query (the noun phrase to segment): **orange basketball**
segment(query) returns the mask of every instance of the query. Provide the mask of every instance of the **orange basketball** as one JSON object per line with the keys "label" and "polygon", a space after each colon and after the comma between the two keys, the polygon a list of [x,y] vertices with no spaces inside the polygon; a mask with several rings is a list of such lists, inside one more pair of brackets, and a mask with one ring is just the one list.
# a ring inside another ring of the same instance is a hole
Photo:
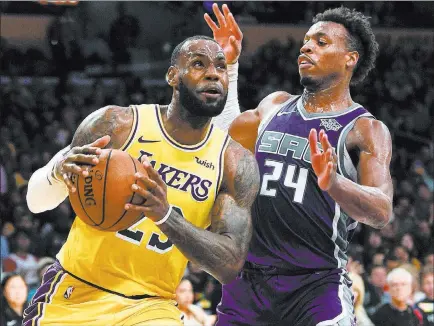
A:
{"label": "orange basketball", "polygon": [[73,174],[72,181],[77,190],[73,193],[69,192],[69,197],[72,207],[79,218],[87,224],[101,231],[118,231],[126,229],[131,226],[143,217],[142,213],[134,211],[126,211],[124,208],[126,203],[131,203],[137,205],[143,204],[145,200],[140,196],[131,190],[131,186],[137,181],[134,176],[137,171],[147,175],[146,171],[140,162],[125,152],[118,150],[104,149],[99,157],[99,163],[91,169],[88,176],[79,175]]}

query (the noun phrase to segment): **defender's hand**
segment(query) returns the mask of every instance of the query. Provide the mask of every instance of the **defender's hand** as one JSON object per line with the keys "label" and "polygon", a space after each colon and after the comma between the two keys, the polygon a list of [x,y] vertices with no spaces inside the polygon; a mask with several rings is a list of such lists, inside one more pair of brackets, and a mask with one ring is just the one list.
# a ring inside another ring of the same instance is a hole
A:
{"label": "defender's hand", "polygon": [[110,136],[103,136],[92,143],[84,146],[71,148],[63,157],[63,158],[56,163],[53,170],[54,176],[65,183],[71,193],[76,191],[76,189],[72,183],[70,177],[71,173],[77,174],[81,173],[84,177],[88,176],[89,170],[95,165],[99,163],[99,159],[98,158],[101,153],[101,148],[104,148],[110,141]]}
{"label": "defender's hand", "polygon": [[319,139],[323,149],[323,152],[320,151],[317,144],[317,132],[315,129],[311,129],[309,136],[309,140],[311,153],[311,160],[313,169],[315,173],[318,178],[318,184],[320,188],[324,191],[329,190],[334,184],[336,180],[337,172],[337,157],[335,151],[328,140],[328,138],[324,130],[321,130],[319,134]]}
{"label": "defender's hand", "polygon": [[241,52],[243,35],[238,25],[228,7],[225,3],[222,7],[223,13],[220,10],[217,4],[215,2],[212,7],[213,7],[213,11],[218,21],[218,25],[214,22],[212,18],[206,13],[204,16],[204,18],[210,28],[213,32],[214,39],[219,43],[223,50],[225,54],[226,58],[228,64],[232,64],[236,63],[239,57]]}
{"label": "defender's hand", "polygon": [[[167,186],[158,173],[152,166],[146,158],[144,158],[142,163],[148,175],[146,176],[139,172],[135,174],[135,178],[140,182],[132,185],[132,190],[146,200],[142,205],[125,204],[125,210],[133,210],[143,212],[145,216],[151,219],[152,221],[157,222],[165,216],[169,210],[170,206],[167,200]],[[140,183],[144,184],[144,188],[140,186]]]}

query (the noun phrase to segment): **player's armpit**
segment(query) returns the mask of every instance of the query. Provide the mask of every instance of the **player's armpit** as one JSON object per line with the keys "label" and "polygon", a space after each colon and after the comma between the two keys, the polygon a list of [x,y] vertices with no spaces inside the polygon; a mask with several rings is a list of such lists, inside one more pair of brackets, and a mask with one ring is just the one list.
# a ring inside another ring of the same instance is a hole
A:
{"label": "player's armpit", "polygon": [[92,143],[97,139],[106,135],[111,137],[109,144],[104,148],[110,148],[119,149],[124,145],[130,134],[133,125],[134,119],[133,109],[130,107],[106,106],[94,112],[85,118],[76,130],[70,147],[81,146]]}
{"label": "player's armpit", "polygon": [[261,101],[256,109],[252,110],[247,110],[237,117],[232,123],[229,128],[229,133],[234,140],[253,153],[255,152],[255,146],[258,135],[258,131],[261,121],[266,120],[268,116],[283,104],[294,96],[286,92],[278,91],[270,94]]}
{"label": "player's armpit", "polygon": [[229,128],[228,132],[231,137],[245,148],[254,153],[255,149],[255,145],[258,133],[258,128],[260,124],[260,118],[258,112],[255,110],[248,110],[239,115],[232,123]]}

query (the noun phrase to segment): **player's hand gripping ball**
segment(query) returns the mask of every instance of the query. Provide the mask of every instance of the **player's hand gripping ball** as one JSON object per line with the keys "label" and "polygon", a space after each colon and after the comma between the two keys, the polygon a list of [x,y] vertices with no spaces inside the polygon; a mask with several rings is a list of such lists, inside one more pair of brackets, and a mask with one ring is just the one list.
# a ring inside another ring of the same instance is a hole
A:
{"label": "player's hand gripping ball", "polygon": [[69,192],[69,197],[72,207],[79,218],[87,224],[101,231],[118,231],[126,229],[134,224],[143,217],[143,212],[125,210],[125,204],[142,205],[146,200],[131,189],[131,185],[137,183],[144,188],[147,187],[133,176],[138,172],[142,174],[147,175],[146,171],[142,164],[136,159],[132,157],[127,153],[119,150],[107,149],[103,149],[99,159],[99,163],[91,168],[87,177],[80,174],[72,174],[71,181],[76,188],[75,192]]}

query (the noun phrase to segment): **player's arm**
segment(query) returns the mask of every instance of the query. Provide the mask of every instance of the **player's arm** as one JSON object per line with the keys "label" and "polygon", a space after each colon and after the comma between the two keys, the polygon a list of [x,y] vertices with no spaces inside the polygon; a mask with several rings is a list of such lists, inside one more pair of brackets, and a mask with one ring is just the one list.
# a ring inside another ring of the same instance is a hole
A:
{"label": "player's arm", "polygon": [[258,136],[258,132],[261,121],[265,120],[270,114],[293,96],[286,92],[279,91],[270,94],[262,100],[256,109],[252,110],[248,110],[239,115],[231,124],[228,131],[231,137],[245,148],[254,154],[256,141]]}
{"label": "player's arm", "polygon": [[[389,222],[392,214],[393,187],[390,172],[390,163],[392,151],[391,137],[387,128],[382,122],[373,119],[361,118],[357,122],[347,138],[347,145],[349,149],[357,147],[360,152],[358,168],[358,184],[336,173],[337,158],[329,143],[325,134],[320,132],[320,141],[325,150],[326,168],[335,173],[330,173],[329,183],[327,181],[327,172],[317,178],[321,188],[328,191],[331,196],[348,215],[360,222],[376,228],[382,228]],[[311,132],[310,139],[312,150],[312,145]],[[314,160],[312,155],[312,165]]]}
{"label": "player's arm", "polygon": [[29,208],[33,213],[37,213],[56,208],[68,195],[68,188],[74,192],[73,186],[68,176],[71,173],[83,173],[85,176],[90,167],[98,163],[98,156],[101,152],[101,148],[120,148],[125,142],[131,130],[133,121],[133,114],[131,108],[112,106],[107,106],[96,111],[89,115],[79,126],[72,140],[72,144],[59,152],[43,167],[34,172],[29,180],[27,196],[26,200]]}
{"label": "player's arm", "polygon": [[221,114],[213,119],[213,123],[221,129],[227,131],[232,122],[240,113],[240,109],[237,95],[238,65],[238,60],[241,52],[243,35],[238,25],[226,4],[222,5],[222,10],[219,9],[217,4],[213,3],[213,11],[217,19],[217,23],[206,13],[204,14],[204,18],[213,33],[215,41],[219,43],[223,50],[228,64],[227,67],[228,77],[229,81],[227,98],[225,106]]}
{"label": "player's arm", "polygon": [[182,216],[172,209],[167,201],[166,186],[163,180],[147,161],[143,162],[144,166],[148,173],[148,177],[138,174],[137,177],[146,185],[146,189],[133,185],[133,190],[139,193],[147,201],[141,206],[127,204],[126,209],[140,211],[156,223],[159,227],[185,256],[224,284],[234,279],[244,263],[251,237],[252,227],[250,210],[259,188],[259,173],[256,161],[253,155],[237,143],[231,140],[225,154],[225,166],[222,184],[211,212],[211,231],[198,228],[189,222]]}

